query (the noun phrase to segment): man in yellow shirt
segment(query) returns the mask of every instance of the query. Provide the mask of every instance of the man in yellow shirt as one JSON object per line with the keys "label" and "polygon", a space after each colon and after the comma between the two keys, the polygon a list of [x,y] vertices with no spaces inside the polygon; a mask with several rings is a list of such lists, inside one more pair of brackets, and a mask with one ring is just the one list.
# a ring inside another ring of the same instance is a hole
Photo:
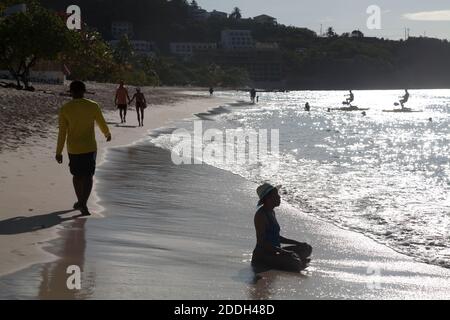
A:
{"label": "man in yellow shirt", "polygon": [[73,184],[78,201],[73,205],[74,209],[80,210],[83,215],[90,215],[87,204],[92,189],[93,181],[93,176],[95,172],[97,144],[95,138],[95,131],[94,127],[96,123],[109,142],[111,139],[111,134],[98,104],[91,100],[83,98],[86,91],[85,83],[78,81],[73,81],[70,86],[70,90],[73,98],[74,99],[62,106],[59,112],[59,129],[57,146],[55,159],[60,165],[63,161],[62,152],[67,139],[67,147],[70,171],[73,176]]}

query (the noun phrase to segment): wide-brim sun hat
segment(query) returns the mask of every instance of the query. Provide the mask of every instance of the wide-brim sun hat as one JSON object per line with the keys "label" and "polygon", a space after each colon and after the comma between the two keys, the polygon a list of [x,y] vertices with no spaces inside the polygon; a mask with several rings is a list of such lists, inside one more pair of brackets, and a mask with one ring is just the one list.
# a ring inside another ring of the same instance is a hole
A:
{"label": "wide-brim sun hat", "polygon": [[268,183],[264,183],[258,187],[256,191],[259,198],[259,200],[257,204],[257,206],[260,206],[262,203],[264,199],[269,193],[275,189],[279,190],[281,187],[281,185],[274,186]]}

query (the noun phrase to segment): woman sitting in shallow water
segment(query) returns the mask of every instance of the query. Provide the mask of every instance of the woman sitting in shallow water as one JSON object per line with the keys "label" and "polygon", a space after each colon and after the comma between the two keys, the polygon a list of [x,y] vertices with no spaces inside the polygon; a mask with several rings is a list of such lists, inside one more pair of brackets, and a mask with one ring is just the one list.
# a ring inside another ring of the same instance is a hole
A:
{"label": "woman sitting in shallow water", "polygon": [[[288,271],[299,271],[305,269],[310,259],[308,258],[312,252],[312,247],[308,244],[285,238],[280,235],[280,228],[275,215],[274,208],[279,206],[281,200],[278,190],[278,188],[266,183],[257,188],[257,193],[259,197],[258,208],[254,218],[254,222],[256,231],[257,243],[252,255],[252,266],[257,268],[259,267],[283,270]],[[281,247],[281,244],[289,244],[291,246]]]}

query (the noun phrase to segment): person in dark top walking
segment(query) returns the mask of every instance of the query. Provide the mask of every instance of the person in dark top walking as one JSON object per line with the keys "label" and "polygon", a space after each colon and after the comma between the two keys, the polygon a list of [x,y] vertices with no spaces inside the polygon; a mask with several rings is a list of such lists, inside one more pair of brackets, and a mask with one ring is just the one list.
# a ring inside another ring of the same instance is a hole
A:
{"label": "person in dark top walking", "polygon": [[144,114],[144,110],[147,106],[147,103],[144,95],[141,91],[140,88],[136,88],[136,92],[133,96],[129,103],[131,104],[136,98],[136,110],[139,126],[143,126]]}

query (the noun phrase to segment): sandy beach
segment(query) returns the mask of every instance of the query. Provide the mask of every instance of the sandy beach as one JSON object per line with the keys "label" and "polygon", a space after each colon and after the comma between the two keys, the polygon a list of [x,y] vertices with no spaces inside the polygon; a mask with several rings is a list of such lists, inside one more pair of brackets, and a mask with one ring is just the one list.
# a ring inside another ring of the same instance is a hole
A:
{"label": "sandy beach", "polygon": [[[208,299],[242,299],[247,300],[294,299],[448,299],[450,270],[418,262],[360,234],[345,230],[311,217],[284,202],[277,212],[285,235],[306,241],[314,246],[313,261],[307,271],[298,274],[271,270],[255,275],[250,266],[251,253],[255,242],[252,218],[255,206],[255,184],[230,173],[209,166],[197,165],[176,166],[170,162],[170,153],[162,149],[144,143],[132,146],[109,149],[106,161],[99,171],[97,192],[102,199],[99,203],[108,208],[105,212],[106,219],[78,219],[65,223],[59,238],[51,242],[48,250],[60,258],[48,263],[40,264],[1,278],[0,287],[0,299],[180,299],[187,300]],[[68,265],[80,266],[82,273],[82,290],[68,290],[66,286]],[[131,165],[118,172],[117,167],[125,158]],[[146,171],[137,170],[145,164]]]}
{"label": "sandy beach", "polygon": [[[0,244],[0,275],[12,272],[36,263],[54,260],[55,256],[42,249],[50,239],[55,239],[65,218],[73,216],[76,212],[71,211],[71,204],[76,200],[71,182],[66,151],[64,151],[64,164],[58,165],[54,159],[57,130],[57,111],[62,104],[70,99],[67,86],[42,85],[38,87],[36,92],[29,92],[0,88],[0,124],[4,129],[0,134]],[[97,132],[98,153],[97,164],[101,164],[105,148],[129,144],[145,136],[148,130],[157,128],[168,124],[173,120],[182,119],[196,113],[205,111],[225,101],[221,99],[186,93],[186,89],[166,88],[142,88],[150,105],[146,110],[145,126],[141,128],[137,127],[136,113],[133,106],[128,108],[127,125],[118,125],[119,116],[113,104],[115,84],[88,83],[86,97],[99,102],[112,133],[113,139],[110,143],[106,143],[104,137]],[[95,187],[90,200],[90,206],[96,214],[91,219],[102,217],[101,210],[96,204]],[[134,92],[134,88],[129,87],[130,94]]]}
{"label": "sandy beach", "polygon": [[[1,208],[0,235],[2,260],[0,264],[0,299],[252,299],[449,299],[450,269],[419,262],[359,233],[337,227],[285,202],[276,210],[284,235],[310,243],[314,248],[311,266],[304,272],[297,274],[271,270],[256,274],[249,265],[255,242],[253,216],[257,199],[255,191],[257,184],[232,173],[207,165],[174,165],[169,152],[154,145],[145,138],[149,129],[166,128],[169,132],[175,120],[191,121],[193,116],[208,121],[226,108],[233,110],[232,100],[190,95],[178,91],[178,100],[169,102],[161,97],[160,104],[147,108],[144,128],[133,127],[135,114],[130,111],[127,126],[116,125],[118,114],[105,107],[105,114],[112,130],[113,141],[108,143],[98,134],[99,158],[94,194],[89,203],[95,213],[93,217],[73,219],[76,212],[70,210],[74,197],[67,165],[59,165],[54,161],[55,131],[54,121],[43,127],[46,137],[40,139],[32,132],[16,149],[10,145],[2,150],[0,166],[0,198]],[[66,287],[67,269],[72,264],[82,269],[82,289],[70,290]],[[97,91],[110,90],[109,85],[98,85]]]}

